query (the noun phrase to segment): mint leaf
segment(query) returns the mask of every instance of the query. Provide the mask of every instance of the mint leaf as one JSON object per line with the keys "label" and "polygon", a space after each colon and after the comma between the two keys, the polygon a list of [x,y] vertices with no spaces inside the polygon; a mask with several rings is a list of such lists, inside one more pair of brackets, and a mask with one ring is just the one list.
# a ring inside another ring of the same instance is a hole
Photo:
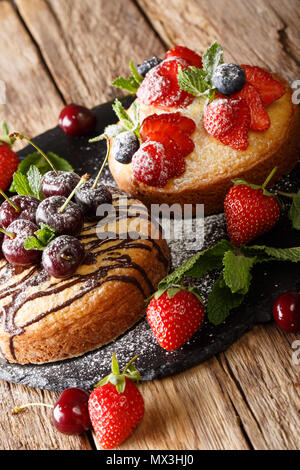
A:
{"label": "mint leaf", "polygon": [[127,128],[126,129],[136,133],[136,134],[138,138],[140,137],[139,132],[139,105],[136,101],[133,105],[134,122],[131,118],[127,112],[124,108],[121,102],[120,102],[117,98],[112,106],[123,127]]}
{"label": "mint leaf", "polygon": [[121,125],[117,124],[113,124],[105,127],[104,132],[109,138],[113,138],[115,137],[122,132],[126,131],[126,128]]}
{"label": "mint leaf", "polygon": [[248,256],[257,256],[257,262],[275,261],[276,260],[281,261],[300,262],[300,247],[282,248],[274,248],[265,246],[256,245],[252,246],[246,246],[242,247],[242,252]]}
{"label": "mint leaf", "polygon": [[29,182],[27,176],[21,173],[17,172],[13,174],[13,180],[12,185],[14,189],[12,190],[20,195],[25,196],[29,195],[32,196],[34,195],[29,184]]}
{"label": "mint leaf", "polygon": [[164,289],[179,284],[184,277],[190,277],[199,278],[208,272],[213,270],[222,268],[222,263],[225,252],[234,248],[228,240],[222,240],[215,245],[197,254],[189,259],[182,265],[165,278],[159,283],[158,290]]}
{"label": "mint leaf", "polygon": [[132,74],[131,76],[127,78],[121,77],[116,78],[112,83],[113,86],[121,89],[130,93],[131,94],[136,94],[137,91],[144,78],[144,77],[139,74],[132,60],[131,59],[130,65],[130,69]]}
{"label": "mint leaf", "polygon": [[292,222],[293,228],[297,229],[295,230],[300,230],[300,189],[297,194],[293,197],[293,201],[289,212],[289,217]]}
{"label": "mint leaf", "polygon": [[207,313],[209,321],[216,326],[222,323],[229,315],[232,309],[238,307],[243,302],[244,298],[243,294],[237,294],[232,293],[230,289],[226,284],[222,274],[217,280],[214,285],[208,297],[207,306]]}
{"label": "mint leaf", "polygon": [[182,67],[179,67],[179,72],[177,76],[179,86],[185,91],[195,96],[200,97],[205,95],[209,95],[211,89],[211,85],[206,79],[206,73],[202,69],[192,66],[186,69],[182,69]]}
{"label": "mint leaf", "polygon": [[42,200],[43,196],[40,189],[41,185],[42,175],[37,167],[33,165],[31,165],[27,173],[27,175],[28,183],[31,189],[33,196],[34,196],[38,199]]}
{"label": "mint leaf", "polygon": [[43,223],[40,223],[40,229],[35,232],[35,236],[31,236],[26,239],[24,243],[24,246],[26,250],[44,250],[53,239],[55,238],[56,234],[56,230],[55,230],[51,227]]}
{"label": "mint leaf", "polygon": [[211,84],[212,77],[217,67],[223,63],[223,48],[216,42],[215,41],[207,50],[202,59],[203,61],[203,69],[206,75],[206,77],[207,81]]}
{"label": "mint leaf", "polygon": [[238,255],[231,251],[227,251],[224,255],[223,262],[224,267],[223,274],[224,280],[226,284],[230,289],[232,293],[236,293],[245,294],[248,292],[252,278],[251,269],[256,262],[256,257],[246,257],[242,255]]}

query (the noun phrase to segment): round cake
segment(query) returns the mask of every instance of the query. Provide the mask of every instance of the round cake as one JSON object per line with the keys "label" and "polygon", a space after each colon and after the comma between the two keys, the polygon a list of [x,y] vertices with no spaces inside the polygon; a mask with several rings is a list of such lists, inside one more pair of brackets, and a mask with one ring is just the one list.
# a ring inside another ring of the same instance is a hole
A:
{"label": "round cake", "polygon": [[86,223],[78,238],[84,244],[87,254],[83,263],[72,276],[65,279],[58,279],[51,276],[39,265],[24,267],[13,266],[5,260],[0,260],[0,306],[2,314],[0,329],[0,351],[5,360],[22,364],[52,362],[74,357],[95,349],[115,339],[131,327],[144,315],[146,300],[155,290],[160,280],[167,274],[169,265],[169,252],[167,244],[162,238],[159,226],[151,221],[147,208],[133,197],[129,197],[120,191],[110,188],[113,196],[113,212],[99,221]]}

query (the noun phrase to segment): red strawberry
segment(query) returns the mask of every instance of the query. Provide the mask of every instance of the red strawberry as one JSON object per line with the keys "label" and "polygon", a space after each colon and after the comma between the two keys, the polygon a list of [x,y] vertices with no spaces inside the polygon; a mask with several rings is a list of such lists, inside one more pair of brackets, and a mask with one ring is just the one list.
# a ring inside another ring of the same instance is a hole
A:
{"label": "red strawberry", "polygon": [[156,121],[160,122],[165,121],[170,122],[177,125],[185,134],[190,135],[194,132],[196,127],[195,122],[191,119],[181,115],[178,111],[174,113],[153,114],[144,119],[142,125],[140,132],[142,137],[147,135],[148,132],[152,132],[154,130],[152,126],[155,125]]}
{"label": "red strawberry", "polygon": [[263,131],[267,130],[270,126],[270,119],[263,102],[260,94],[256,87],[246,82],[242,90],[230,96],[230,98],[235,99],[244,99],[247,103],[250,109],[251,121],[250,125],[250,129],[254,131]]}
{"label": "red strawberry", "polygon": [[167,290],[157,298],[153,298],[147,308],[147,319],[152,330],[157,340],[161,347],[169,351],[177,349],[189,340],[193,335],[202,325],[204,318],[204,307],[202,303],[192,292],[184,290],[180,288],[172,288]]}
{"label": "red strawberry", "polygon": [[261,95],[263,102],[266,107],[276,100],[278,100],[285,93],[285,89],[283,85],[279,81],[275,80],[271,74],[267,71],[257,66],[242,65],[246,75],[247,82],[251,84],[257,88]]}
{"label": "red strawberry", "polygon": [[112,368],[112,373],[97,384],[96,388],[91,392],[88,405],[91,422],[100,445],[105,449],[110,449],[118,446],[132,433],[134,429],[144,416],[144,399],[132,380],[139,380],[140,376],[138,372],[132,364],[134,357],[125,368],[122,374],[119,373],[119,367],[115,355],[113,355]]}
{"label": "red strawberry", "polygon": [[222,143],[238,150],[245,150],[248,146],[248,133],[250,126],[250,112],[249,107],[243,99],[225,99],[219,98],[208,105],[205,111],[204,118],[204,126],[208,133],[212,135]]}
{"label": "red strawberry", "polygon": [[153,132],[158,133],[162,136],[166,135],[172,139],[176,144],[180,150],[183,157],[187,156],[193,151],[195,146],[193,141],[185,133],[181,131],[179,127],[171,122],[157,120],[153,120],[150,125],[148,123],[144,128],[143,124],[140,131],[142,138],[150,139]]}
{"label": "red strawberry", "polygon": [[168,135],[157,131],[158,132],[153,132],[149,133],[148,140],[151,141],[155,141],[161,143],[164,147],[167,161],[171,162],[168,168],[168,177],[170,178],[179,176],[185,172],[186,165],[185,162],[184,157],[181,152],[175,141],[171,139]]}
{"label": "red strawberry", "polygon": [[189,94],[180,88],[178,82],[177,77],[179,65],[184,69],[188,67],[188,64],[184,59],[172,58],[171,59],[165,60],[148,72],[137,92],[138,97],[145,105],[155,105],[164,109],[172,107],[184,107],[189,105],[193,101],[193,96]]}
{"label": "red strawberry", "polygon": [[5,191],[12,179],[14,172],[17,170],[19,162],[17,154],[11,148],[15,140],[10,138],[8,128],[6,123],[4,121],[3,126],[3,134],[0,138],[0,190]]}
{"label": "red strawberry", "polygon": [[175,47],[166,52],[165,59],[172,57],[178,57],[183,59],[187,61],[189,65],[194,66],[198,68],[202,68],[202,57],[192,50],[186,47],[182,46],[175,46]]}
{"label": "red strawberry", "polygon": [[227,229],[231,242],[237,246],[243,245],[248,243],[257,237],[270,230],[277,222],[280,216],[280,208],[274,196],[265,190],[266,184],[269,182],[276,170],[275,168],[262,186],[249,185],[247,182],[238,181],[229,191],[226,196],[224,204],[224,210],[226,218]]}
{"label": "red strawberry", "polygon": [[132,168],[134,177],[139,181],[150,186],[162,187],[165,186],[170,177],[172,165],[172,160],[167,153],[163,145],[156,141],[148,141],[141,145],[138,151],[133,155],[132,162]]}

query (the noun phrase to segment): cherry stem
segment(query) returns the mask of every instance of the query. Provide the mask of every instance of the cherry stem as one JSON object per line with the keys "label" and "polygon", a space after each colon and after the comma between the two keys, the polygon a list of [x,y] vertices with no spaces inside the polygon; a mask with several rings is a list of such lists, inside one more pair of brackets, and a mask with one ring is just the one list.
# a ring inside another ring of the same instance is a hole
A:
{"label": "cherry stem", "polygon": [[98,182],[105,166],[108,159],[109,154],[110,150],[110,144],[108,136],[105,134],[103,134],[103,138],[105,138],[106,139],[107,147],[106,155],[102,165],[97,176],[96,177],[92,186],[92,189],[96,189]]}
{"label": "cherry stem", "polygon": [[21,210],[20,207],[19,207],[3,192],[0,188],[0,194],[4,197],[7,202],[9,202],[14,209],[18,212]]}
{"label": "cherry stem", "polygon": [[59,174],[58,171],[53,164],[47,155],[33,142],[27,137],[17,132],[14,132],[9,135],[10,138],[17,138],[21,140],[25,140],[33,146],[45,159],[52,169],[56,174],[57,175]]}
{"label": "cherry stem", "polygon": [[279,167],[275,167],[271,172],[265,181],[262,186],[263,189],[265,189],[268,184],[271,180],[276,172],[277,172],[278,168]]}
{"label": "cherry stem", "polygon": [[12,239],[14,239],[16,236],[16,234],[12,232],[9,232],[5,230],[2,228],[0,228],[0,232]]}
{"label": "cherry stem", "polygon": [[59,210],[59,213],[63,213],[70,201],[73,197],[76,192],[83,184],[89,180],[89,176],[90,175],[86,174],[82,176],[78,184],[77,185],[66,200]]}
{"label": "cherry stem", "polygon": [[16,406],[13,410],[12,414],[17,414],[29,407],[36,406],[42,406],[50,408],[54,408],[54,405],[42,403],[38,403],[38,402],[36,403],[28,403],[20,406]]}

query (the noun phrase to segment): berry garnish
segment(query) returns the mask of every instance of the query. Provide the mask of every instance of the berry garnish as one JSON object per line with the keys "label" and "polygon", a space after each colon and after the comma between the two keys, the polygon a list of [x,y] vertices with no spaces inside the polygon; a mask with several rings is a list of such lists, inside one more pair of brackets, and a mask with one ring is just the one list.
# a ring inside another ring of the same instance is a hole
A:
{"label": "berry garnish", "polygon": [[3,126],[3,133],[0,137],[0,190],[5,191],[12,179],[13,175],[18,168],[19,160],[17,154],[12,150],[12,146],[15,140],[14,138],[9,136],[8,126],[4,121]]}
{"label": "berry garnish", "polygon": [[183,69],[187,68],[188,64],[185,60],[176,58],[175,57],[165,60],[148,72],[144,80],[137,91],[138,98],[146,105],[155,105],[164,109],[167,109],[171,107],[184,107],[189,105],[193,99],[192,95],[189,94],[180,88],[177,78],[179,65]]}
{"label": "berry garnish", "polygon": [[24,244],[26,239],[34,235],[38,228],[35,224],[28,220],[19,219],[11,223],[6,230],[0,229],[5,235],[2,246],[3,255],[10,264],[25,266],[34,264],[38,262],[40,258],[40,252],[36,250],[26,250]]}
{"label": "berry garnish", "polygon": [[119,445],[132,433],[134,429],[144,416],[144,401],[142,396],[134,382],[140,380],[140,374],[133,365],[134,357],[126,366],[122,374],[120,374],[118,363],[113,353],[112,366],[112,373],[98,383],[96,387],[91,393],[88,405],[91,422],[100,445],[105,449],[111,449]]}
{"label": "berry garnish", "polygon": [[130,163],[134,154],[139,148],[140,145],[139,140],[135,133],[131,131],[126,131],[117,135],[114,140],[112,148],[112,152],[114,156],[115,160],[121,163],[126,164]]}
{"label": "berry garnish", "polygon": [[269,106],[272,103],[280,98],[285,93],[285,89],[283,85],[272,76],[269,72],[257,66],[242,65],[243,70],[245,71],[246,77],[246,81],[255,87],[259,92],[261,96],[263,103],[265,107]]}
{"label": "berry garnish", "polygon": [[45,173],[41,181],[41,190],[45,198],[52,196],[61,196],[68,197],[69,195],[80,181],[80,177],[76,173],[72,172],[62,171],[58,171],[55,167],[52,162],[42,149],[41,149],[32,141],[27,137],[19,133],[15,132],[10,135],[21,140],[25,140],[35,148],[42,156],[47,162],[52,169],[52,171]]}
{"label": "berry garnish", "polygon": [[248,146],[248,133],[250,126],[250,120],[251,120],[249,107],[245,101],[241,99],[235,100],[234,99],[218,98],[208,105],[206,108],[204,116],[204,126],[207,132],[213,136],[222,143],[231,147],[237,150],[245,150]]}
{"label": "berry garnish", "polygon": [[[94,180],[90,180],[86,182],[77,190],[75,195],[75,199],[82,209],[86,217],[91,220],[96,220],[99,218],[103,217],[103,211],[99,214],[97,214],[97,210],[103,205],[112,205],[112,195],[110,191],[103,184],[99,184],[100,178],[107,161],[110,151],[110,145],[109,140],[106,134],[102,135],[106,140],[107,147],[106,154],[105,158],[97,175]],[[102,138],[102,136],[99,136],[90,140],[89,142],[96,142]]]}
{"label": "berry garnish", "polygon": [[186,165],[184,157],[180,149],[173,139],[167,134],[158,131],[149,133],[148,141],[152,141],[157,142],[163,145],[166,157],[166,163],[168,167],[168,179],[179,176],[185,172]]}
{"label": "berry garnish", "polygon": [[142,76],[145,77],[148,72],[153,68],[158,65],[162,62],[162,59],[159,58],[155,56],[153,56],[153,57],[149,59],[144,61],[143,63],[138,65],[137,68],[138,73]]}
{"label": "berry garnish", "polygon": [[36,219],[36,214],[37,208],[40,203],[38,199],[32,196],[24,196],[16,195],[10,198],[8,198],[0,189],[0,192],[6,199],[0,207],[0,224],[3,228],[7,228],[12,222],[18,219],[25,219],[35,223]]}
{"label": "berry garnish", "polygon": [[41,182],[41,190],[45,198],[53,196],[61,196],[68,197],[69,195],[77,185],[80,180],[80,176],[74,172],[56,171],[49,171],[43,175]]}
{"label": "berry garnish", "polygon": [[175,47],[167,51],[165,58],[166,59],[173,57],[177,57],[185,60],[190,66],[194,66],[198,68],[202,68],[202,57],[192,50],[186,47],[182,46],[175,46]]}
{"label": "berry garnish", "polygon": [[89,109],[85,107],[72,103],[63,108],[60,114],[59,119],[59,124],[60,128],[64,131],[66,135],[73,137],[80,136],[88,134],[94,130],[96,123],[96,117],[94,113]]}
{"label": "berry garnish", "polygon": [[143,137],[149,140],[154,140],[152,136],[153,133],[160,134],[161,136],[166,135],[168,136],[175,142],[181,153],[182,157],[186,157],[188,155],[194,150],[195,146],[193,140],[179,128],[175,123],[169,122],[165,120],[161,120],[157,119],[149,122],[145,126],[142,126],[141,130]]}
{"label": "berry garnish", "polygon": [[296,292],[285,292],[279,296],[276,300],[273,305],[273,316],[275,321],[281,329],[287,332],[296,333],[300,333],[300,294]]}
{"label": "berry garnish", "polygon": [[238,246],[247,244],[252,240],[273,228],[278,221],[280,214],[280,208],[275,197],[265,189],[268,183],[276,172],[277,168],[274,168],[262,186],[251,185],[241,180],[237,180],[235,185],[227,192],[224,204],[224,210],[226,218],[227,230],[231,241],[234,245]]}
{"label": "berry garnish", "polygon": [[88,405],[89,393],[81,388],[73,387],[63,391],[55,405],[43,403],[28,403],[14,408],[13,414],[17,414],[25,410],[30,407],[34,407],[39,406],[51,408],[53,409],[52,414],[52,420],[54,425],[59,432],[69,435],[79,435],[89,430],[91,426],[88,410]]}
{"label": "berry garnish", "polygon": [[260,94],[258,90],[254,86],[249,83],[246,83],[242,90],[235,94],[230,97],[236,99],[244,99],[247,103],[249,107],[250,111],[251,120],[250,125],[250,130],[257,131],[263,131],[267,130],[270,126],[270,119],[267,110],[266,110]]}
{"label": "berry garnish", "polygon": [[196,127],[195,122],[191,119],[181,115],[178,111],[177,113],[173,113],[153,114],[145,118],[142,123],[140,130],[141,139],[146,140],[149,133],[160,130],[160,122],[169,122],[177,125],[181,131],[188,135],[190,135],[194,132]]}
{"label": "berry garnish", "polygon": [[180,288],[170,288],[158,297],[152,299],[147,308],[147,319],[155,337],[161,347],[169,351],[176,350],[189,340],[193,335],[202,325],[204,318],[204,306],[197,296],[191,292]]}
{"label": "berry garnish", "polygon": [[244,87],[246,80],[246,76],[243,68],[238,65],[231,63],[225,63],[218,66],[213,74],[212,79],[212,84],[221,94],[226,95],[231,95],[239,91]]}
{"label": "berry garnish", "polygon": [[39,224],[43,223],[51,227],[56,231],[58,235],[77,235],[83,227],[84,219],[83,211],[79,205],[71,201],[72,198],[76,192],[87,180],[87,175],[84,175],[67,199],[61,196],[52,196],[46,199],[39,204],[36,215],[36,222]]}
{"label": "berry garnish", "polygon": [[45,249],[42,256],[42,265],[48,274],[56,278],[64,278],[73,274],[83,261],[85,254],[84,245],[75,237],[68,235],[63,235],[54,239]]}
{"label": "berry garnish", "polygon": [[172,160],[167,155],[163,144],[153,141],[148,141],[141,145],[140,149],[134,154],[132,161],[132,168],[134,177],[139,181],[147,185],[152,186],[161,187],[165,186],[170,176],[170,171],[172,164]]}

